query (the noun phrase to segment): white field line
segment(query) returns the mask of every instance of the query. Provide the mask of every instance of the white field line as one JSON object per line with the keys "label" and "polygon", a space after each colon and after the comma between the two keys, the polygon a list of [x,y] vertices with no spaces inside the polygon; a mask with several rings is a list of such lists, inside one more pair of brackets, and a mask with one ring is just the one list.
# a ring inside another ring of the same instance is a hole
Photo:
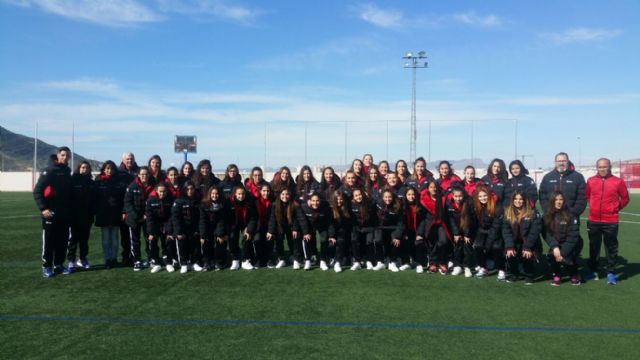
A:
{"label": "white field line", "polygon": [[621,214],[627,215],[636,216],[640,217],[640,214],[636,214],[627,212],[618,212]]}

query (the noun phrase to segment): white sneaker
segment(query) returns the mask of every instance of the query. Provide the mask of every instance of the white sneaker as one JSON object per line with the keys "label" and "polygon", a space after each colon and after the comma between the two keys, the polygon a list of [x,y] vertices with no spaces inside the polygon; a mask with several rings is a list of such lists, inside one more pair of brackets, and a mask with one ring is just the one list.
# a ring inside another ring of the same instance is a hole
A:
{"label": "white sneaker", "polygon": [[467,267],[465,267],[464,270],[464,276],[467,278],[469,278],[473,276],[471,269]]}
{"label": "white sneaker", "polygon": [[171,273],[175,271],[175,267],[171,264],[167,264],[166,267],[167,272]]}
{"label": "white sneaker", "polygon": [[424,269],[422,265],[418,265],[417,267],[416,265],[416,273],[420,274],[424,273]]}
{"label": "white sneaker", "polygon": [[180,273],[183,274],[187,273],[188,271],[188,266],[186,265],[182,265],[180,269]]}
{"label": "white sneaker", "polygon": [[325,261],[321,261],[320,264],[320,269],[323,271],[327,271],[329,269],[326,262]]}
{"label": "white sneaker", "polygon": [[204,269],[197,263],[193,263],[192,267],[194,271],[199,272],[200,272]]}
{"label": "white sneaker", "polygon": [[405,271],[411,268],[411,265],[407,264],[405,264],[399,267],[400,272],[401,271]]}
{"label": "white sneaker", "polygon": [[460,275],[462,272],[462,268],[459,266],[455,266],[452,271],[451,275],[456,276]]}
{"label": "white sneaker", "polygon": [[254,268],[250,261],[251,260],[245,260],[242,264],[242,269],[247,270],[253,270]]}
{"label": "white sneaker", "polygon": [[477,272],[475,276],[478,278],[484,278],[486,275],[487,277],[488,271],[484,268],[480,268]]}
{"label": "white sneaker", "polygon": [[379,271],[385,269],[386,266],[385,266],[384,262],[379,262],[381,261],[377,262],[376,266],[374,268],[373,266],[373,271]]}
{"label": "white sneaker", "polygon": [[391,261],[390,263],[389,261],[388,270],[389,270],[393,272],[399,272],[399,270],[395,262]]}
{"label": "white sneaker", "polygon": [[501,270],[499,270],[497,278],[497,281],[505,281],[506,279],[506,275],[505,271]]}
{"label": "white sneaker", "polygon": [[371,263],[373,262],[367,261],[366,264],[366,269],[369,270],[373,270],[374,268],[373,264]]}
{"label": "white sneaker", "polygon": [[482,269],[481,266],[476,266],[474,270],[476,271],[474,272],[478,272]]}
{"label": "white sneaker", "polygon": [[300,264],[296,259],[295,261],[294,259],[292,268],[295,270],[299,270],[300,268]]}
{"label": "white sneaker", "polygon": [[162,266],[161,268],[161,266],[156,264],[152,266],[150,272],[152,273],[156,273],[160,271],[161,271]]}
{"label": "white sneaker", "polygon": [[334,266],[334,270],[337,274],[338,273],[342,272],[342,268],[340,262],[335,262]]}
{"label": "white sneaker", "polygon": [[449,261],[447,265],[447,268],[450,269],[454,266],[454,263],[451,261]]}
{"label": "white sneaker", "polygon": [[305,260],[304,266],[304,270],[310,270],[311,268],[311,261],[309,260]]}
{"label": "white sneaker", "polygon": [[240,264],[239,260],[233,260],[230,269],[232,271],[238,270],[240,268]]}
{"label": "white sneaker", "polygon": [[359,262],[354,262],[351,267],[350,270],[352,271],[356,271],[362,268],[361,267],[361,266]]}
{"label": "white sneaker", "polygon": [[283,260],[279,260],[276,266],[274,267],[277,269],[278,269],[282,268],[286,266],[286,262]]}

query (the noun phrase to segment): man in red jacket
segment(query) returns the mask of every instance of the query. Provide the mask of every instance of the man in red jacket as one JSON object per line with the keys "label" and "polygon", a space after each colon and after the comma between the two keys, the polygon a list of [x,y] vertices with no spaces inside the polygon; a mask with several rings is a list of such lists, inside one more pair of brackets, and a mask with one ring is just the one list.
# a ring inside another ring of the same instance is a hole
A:
{"label": "man in red jacket", "polygon": [[608,284],[615,285],[617,281],[615,269],[618,252],[618,235],[619,213],[630,201],[627,189],[623,181],[619,178],[611,174],[611,163],[609,159],[601,158],[596,163],[598,174],[588,179],[585,189],[585,193],[589,206],[589,213],[587,225],[590,245],[590,253],[589,266],[593,274],[594,279],[598,279],[598,267],[601,244],[604,240],[607,261],[606,269]]}

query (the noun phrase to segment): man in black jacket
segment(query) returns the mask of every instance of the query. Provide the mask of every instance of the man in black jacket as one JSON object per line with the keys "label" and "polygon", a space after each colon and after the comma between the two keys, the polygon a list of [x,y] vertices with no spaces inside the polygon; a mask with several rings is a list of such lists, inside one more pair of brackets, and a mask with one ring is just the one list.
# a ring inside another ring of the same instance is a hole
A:
{"label": "man in black jacket", "polygon": [[33,192],[34,199],[41,213],[43,230],[42,243],[43,277],[52,277],[57,273],[70,274],[69,269],[63,266],[66,255],[69,230],[71,203],[71,171],[67,164],[71,153],[70,149],[66,146],[58,148],[56,155],[51,164],[41,173]]}
{"label": "man in black jacket", "polygon": [[582,174],[576,172],[573,166],[569,160],[569,156],[562,151],[555,156],[555,169],[544,176],[540,185],[539,194],[540,203],[545,213],[549,209],[550,203],[550,196],[555,191],[561,191],[565,197],[569,211],[575,216],[579,218],[586,208],[587,204],[585,194],[585,180]]}

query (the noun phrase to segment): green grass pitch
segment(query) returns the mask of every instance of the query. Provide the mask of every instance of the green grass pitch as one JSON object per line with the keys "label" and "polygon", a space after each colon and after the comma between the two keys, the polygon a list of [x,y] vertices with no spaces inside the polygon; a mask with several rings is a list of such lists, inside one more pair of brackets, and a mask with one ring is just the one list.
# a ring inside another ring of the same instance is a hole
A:
{"label": "green grass pitch", "polygon": [[[405,358],[478,359],[513,358],[637,359],[640,346],[640,216],[622,215],[620,228],[621,280],[617,286],[608,286],[604,280],[588,282],[578,287],[567,284],[554,289],[546,278],[527,288],[521,283],[498,283],[494,277],[482,279],[422,274],[360,271],[337,274],[333,272],[260,269],[256,271],[229,271],[181,274],[134,272],[130,269],[94,270],[43,280],[40,270],[41,228],[37,210],[30,193],[0,193],[0,359],[47,358],[101,359],[138,358],[187,358],[254,359],[264,358],[401,359]],[[103,263],[98,229],[93,228],[90,243],[90,262],[96,266]],[[640,215],[640,195],[634,195],[626,212]],[[595,329],[608,329],[613,331],[591,331]]]}

